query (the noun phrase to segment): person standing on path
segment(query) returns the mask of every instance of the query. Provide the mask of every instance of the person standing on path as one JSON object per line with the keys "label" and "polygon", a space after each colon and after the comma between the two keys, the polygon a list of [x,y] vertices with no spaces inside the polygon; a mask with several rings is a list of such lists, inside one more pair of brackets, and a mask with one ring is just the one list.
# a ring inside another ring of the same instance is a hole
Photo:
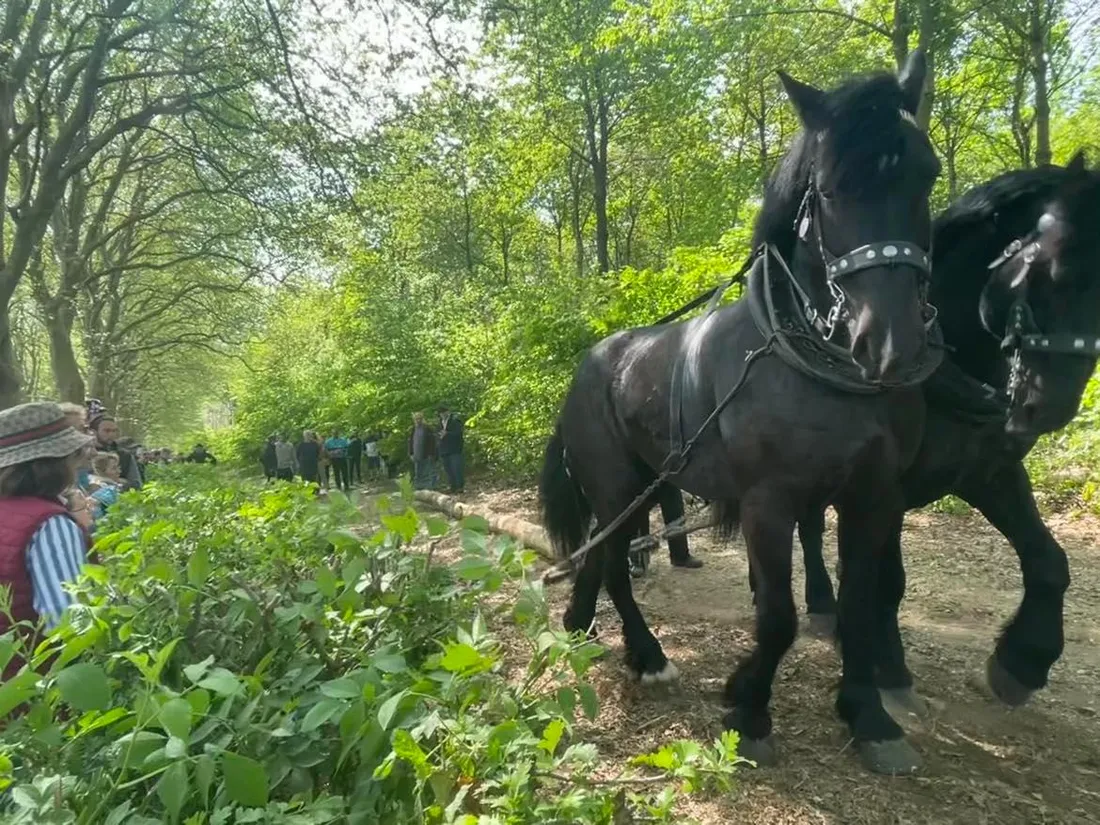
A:
{"label": "person standing on path", "polygon": [[451,412],[447,405],[440,405],[438,409],[441,427],[439,441],[439,453],[449,484],[451,494],[460,494],[464,492],[464,424],[460,417]]}
{"label": "person standing on path", "polygon": [[339,428],[334,428],[330,437],[325,442],[324,446],[332,466],[337,488],[349,493],[350,487],[348,477],[348,454],[349,440],[341,435]]}
{"label": "person standing on path", "polygon": [[273,435],[268,437],[263,449],[261,457],[261,462],[263,467],[266,480],[269,482],[276,477],[278,467],[276,451],[276,436]]}
{"label": "person standing on path", "polygon": [[320,464],[322,448],[312,432],[305,429],[302,434],[302,440],[297,449],[297,462],[302,479],[309,483],[320,484]]}
{"label": "person standing on path", "polygon": [[367,477],[371,480],[377,480],[382,478],[381,469],[381,458],[379,448],[379,444],[380,436],[375,432],[370,432],[364,438],[364,451],[366,459]]}
{"label": "person standing on path", "polygon": [[276,462],[276,477],[281,480],[292,481],[298,468],[298,463],[293,446],[279,435],[275,444]]}
{"label": "person standing on path", "polygon": [[408,452],[412,465],[412,481],[414,489],[432,489],[435,485],[435,474],[434,463],[437,452],[436,438],[431,428],[427,424],[421,411],[413,414],[413,425],[408,438]]}
{"label": "person standing on path", "polygon": [[362,462],[363,442],[358,432],[354,432],[351,437],[348,446],[348,468],[349,482],[362,485],[362,473],[361,466]]}

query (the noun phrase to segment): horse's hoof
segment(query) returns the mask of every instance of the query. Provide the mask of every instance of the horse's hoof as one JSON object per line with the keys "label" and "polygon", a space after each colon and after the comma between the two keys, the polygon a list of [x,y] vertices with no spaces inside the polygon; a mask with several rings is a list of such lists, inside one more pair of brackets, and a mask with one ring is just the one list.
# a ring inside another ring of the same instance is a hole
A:
{"label": "horse's hoof", "polygon": [[667,685],[676,682],[679,678],[679,672],[676,666],[670,661],[666,661],[664,666],[659,672],[642,672],[640,676],[640,681],[643,686]]}
{"label": "horse's hoof", "polygon": [[878,741],[865,741],[857,744],[862,763],[871,772],[884,775],[910,775],[920,769],[922,761],[916,750],[904,739],[894,739]]}
{"label": "horse's hoof", "polygon": [[911,687],[904,688],[880,689],[879,691],[883,707],[890,716],[900,725],[904,727],[919,723],[929,718],[930,712],[927,702]]}
{"label": "horse's hoof", "polygon": [[778,764],[779,759],[777,746],[773,735],[769,735],[760,739],[752,739],[745,737],[739,738],[737,755],[742,758],[750,760],[758,767],[772,767]]}
{"label": "horse's hoof", "polygon": [[808,632],[812,637],[828,640],[835,639],[837,628],[837,617],[835,613],[808,613]]}
{"label": "horse's hoof", "polygon": [[988,686],[998,700],[1011,707],[1018,707],[1027,703],[1034,691],[1021,683],[1002,666],[994,654],[988,660],[986,673]]}

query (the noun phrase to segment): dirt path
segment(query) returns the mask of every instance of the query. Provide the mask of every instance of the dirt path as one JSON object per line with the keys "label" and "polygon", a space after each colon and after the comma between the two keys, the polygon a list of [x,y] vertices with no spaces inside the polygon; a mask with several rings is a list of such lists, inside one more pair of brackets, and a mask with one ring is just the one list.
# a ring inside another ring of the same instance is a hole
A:
{"label": "dirt path", "polygon": [[[909,586],[901,616],[909,662],[921,693],[933,707],[932,719],[913,731],[911,740],[924,757],[925,767],[917,778],[874,777],[861,769],[831,708],[840,665],[830,643],[800,636],[779,670],[772,707],[783,760],[778,768],[745,772],[738,795],[690,803],[692,815],[704,823],[1034,823],[1100,823],[1100,520],[1056,518],[1051,526],[1069,553],[1074,580],[1066,607],[1066,653],[1053,671],[1050,686],[1023,709],[1007,710],[985,697],[978,680],[1001,623],[1010,617],[1020,597],[1018,565],[1009,545],[979,517],[919,513],[908,518],[904,542]],[[635,584],[638,601],[669,656],[682,670],[681,686],[669,695],[653,695],[628,682],[621,661],[618,617],[608,599],[602,597],[596,618],[612,651],[593,677],[602,700],[601,714],[590,734],[610,758],[627,757],[677,737],[713,738],[721,731],[719,692],[736,659],[751,649],[752,613],[743,548],[740,544],[718,545],[705,533],[691,542],[707,567],[696,572],[669,568],[666,555],[657,552],[648,576]],[[485,507],[535,519],[535,500],[531,490],[505,490],[468,497]],[[559,615],[567,593],[562,585],[553,594]],[[801,564],[796,564],[796,594],[802,594]]]}

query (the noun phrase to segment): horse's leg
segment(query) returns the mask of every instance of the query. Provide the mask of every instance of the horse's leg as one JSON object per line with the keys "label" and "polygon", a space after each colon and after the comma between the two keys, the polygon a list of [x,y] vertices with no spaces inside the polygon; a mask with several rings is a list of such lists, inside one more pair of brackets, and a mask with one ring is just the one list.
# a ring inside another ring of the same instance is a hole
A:
{"label": "horse's leg", "polygon": [[[682,491],[670,484],[663,484],[658,488],[657,496],[661,509],[663,521],[667,525],[684,518],[685,511]],[[668,539],[670,562],[673,566],[687,568],[699,568],[703,566],[702,561],[690,555],[687,536],[683,534]]]}
{"label": "horse's leg", "polygon": [[823,541],[825,529],[825,508],[812,507],[798,521],[799,540],[802,547],[805,572],[805,596],[810,630],[813,635],[830,638],[836,635],[836,604],[832,583],[823,558]]}
{"label": "horse's leg", "polygon": [[776,759],[769,706],[774,678],[778,664],[793,642],[797,632],[797,616],[791,586],[794,519],[769,496],[749,496],[741,503],[742,531],[748,550],[751,571],[756,587],[756,646],[748,658],[743,660],[726,682],[725,699],[730,709],[723,720],[726,729],[736,729],[741,735],[740,754],[761,764],[773,764]]}
{"label": "horse's leg", "polygon": [[650,630],[632,594],[628,555],[631,537],[638,533],[628,523],[614,533],[604,543],[606,555],[604,566],[605,586],[622,620],[627,665],[640,679],[643,684],[648,684],[673,681],[678,678],[678,670],[666,657],[659,643]]}
{"label": "horse's leg", "polygon": [[865,765],[874,772],[889,774],[909,773],[920,767],[919,755],[904,739],[902,730],[885,710],[874,681],[879,605],[879,574],[885,566],[882,561],[892,536],[900,533],[905,508],[900,494],[872,497],[865,488],[854,492],[838,505],[838,545],[842,567],[838,607],[838,632],[841,646],[842,678],[836,704],[839,715],[849,726]]}
{"label": "horse's leg", "polygon": [[1002,632],[988,664],[987,675],[990,687],[1000,700],[1014,707],[1025,703],[1034,691],[1046,686],[1050,668],[1060,657],[1064,647],[1063,604],[1070,577],[1066,554],[1044,524],[1036,506],[1029,478],[1023,465],[1017,462],[1000,470],[982,483],[965,484],[958,492],[961,497],[974,506],[1009,540],[1018,556],[1023,576],[1024,597],[1015,615]]}
{"label": "horse's leg", "polygon": [[567,631],[581,631],[594,638],[596,634],[594,622],[597,601],[604,573],[605,544],[600,544],[593,548],[586,556],[580,570],[576,573],[568,605],[563,616],[563,625]]}
{"label": "horse's leg", "polygon": [[925,716],[927,712],[926,705],[913,689],[913,678],[906,664],[898,617],[899,608],[905,592],[906,580],[901,547],[901,527],[899,523],[887,539],[879,565],[876,605],[877,611],[875,646],[876,680],[884,706],[893,718],[900,722]]}

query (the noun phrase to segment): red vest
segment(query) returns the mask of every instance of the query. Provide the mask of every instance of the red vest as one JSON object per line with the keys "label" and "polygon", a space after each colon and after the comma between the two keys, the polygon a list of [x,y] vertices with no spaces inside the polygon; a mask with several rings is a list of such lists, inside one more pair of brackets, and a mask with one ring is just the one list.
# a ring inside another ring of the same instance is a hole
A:
{"label": "red vest", "polygon": [[[68,515],[68,510],[58,502],[32,497],[0,498],[0,584],[11,589],[11,615],[17,621],[37,622],[38,616],[33,605],[33,589],[26,561],[26,551],[35,533],[48,518],[57,515]],[[6,681],[16,674],[24,662],[20,657],[14,657],[4,669],[3,677]],[[0,614],[0,634],[6,633],[12,626],[6,615]]]}

